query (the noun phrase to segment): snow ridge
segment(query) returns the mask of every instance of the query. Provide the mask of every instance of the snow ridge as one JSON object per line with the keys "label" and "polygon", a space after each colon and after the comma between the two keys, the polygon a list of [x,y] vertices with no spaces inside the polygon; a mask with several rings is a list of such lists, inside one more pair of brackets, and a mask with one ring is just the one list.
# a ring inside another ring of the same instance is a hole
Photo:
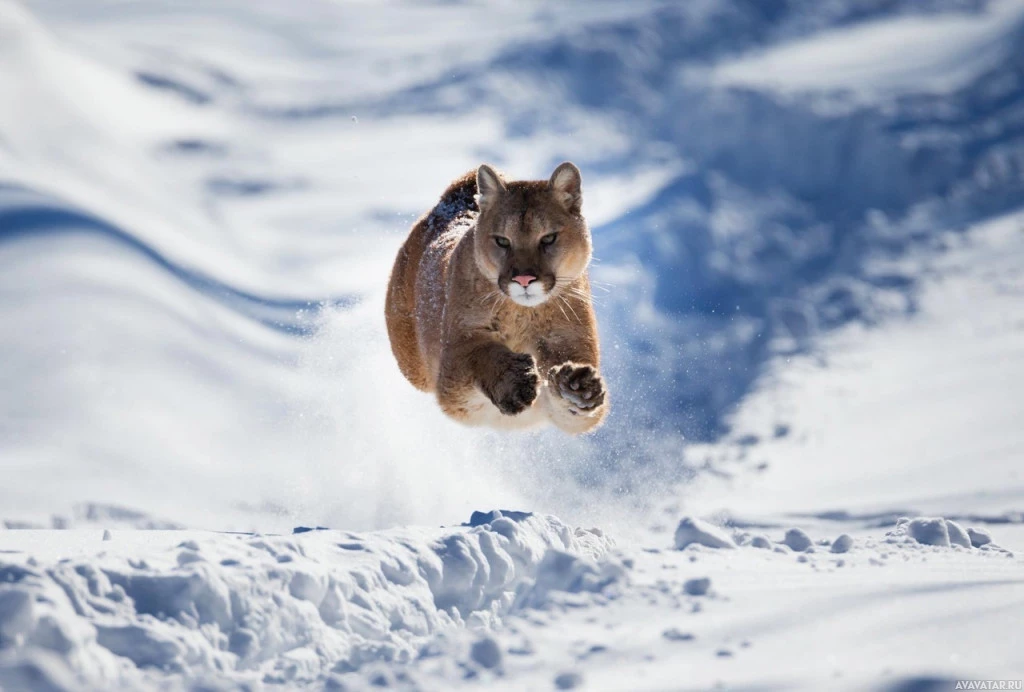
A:
{"label": "snow ridge", "polygon": [[0,563],[0,685],[15,688],[45,678],[53,688],[98,689],[185,680],[201,682],[212,670],[240,682],[301,685],[332,673],[357,670],[365,661],[412,661],[426,636],[453,626],[491,623],[513,605],[517,590],[530,589],[538,568],[550,551],[592,559],[606,552],[612,544],[599,530],[573,529],[553,516],[490,513],[486,525],[437,530],[403,528],[374,534],[318,530],[289,536],[190,532],[158,532],[168,543],[143,552],[118,544],[118,534],[96,543],[109,551],[74,559]]}

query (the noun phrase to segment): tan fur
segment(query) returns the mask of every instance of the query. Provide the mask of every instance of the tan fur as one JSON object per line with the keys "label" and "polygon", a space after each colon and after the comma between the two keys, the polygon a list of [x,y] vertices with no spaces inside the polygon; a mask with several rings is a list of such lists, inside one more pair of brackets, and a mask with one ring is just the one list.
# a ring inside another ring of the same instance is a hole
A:
{"label": "tan fur", "polygon": [[[587,271],[591,255],[590,233],[581,214],[580,174],[575,166],[567,163],[557,167],[550,180],[508,182],[486,165],[453,181],[434,208],[416,222],[396,258],[390,279],[385,312],[392,350],[404,375],[418,389],[435,393],[442,410],[451,417],[467,424],[500,427],[524,427],[548,421],[572,435],[590,431],[602,422],[610,405],[599,371],[599,345]],[[531,307],[513,301],[513,290],[520,301],[541,300],[527,294],[546,289],[547,300]],[[537,281],[522,289],[512,280],[515,275],[537,276]]]}

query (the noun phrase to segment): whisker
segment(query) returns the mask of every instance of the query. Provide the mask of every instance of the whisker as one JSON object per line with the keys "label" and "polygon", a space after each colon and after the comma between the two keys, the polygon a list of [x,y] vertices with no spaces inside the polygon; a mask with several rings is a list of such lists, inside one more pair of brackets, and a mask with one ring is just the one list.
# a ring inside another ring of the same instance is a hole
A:
{"label": "whisker", "polygon": [[567,322],[569,318],[567,314],[564,309],[559,303],[557,300],[555,303],[559,308],[566,320]]}
{"label": "whisker", "polygon": [[502,295],[500,291],[494,291],[493,293],[495,297],[491,310],[489,317],[492,321],[495,317],[502,304]]}
{"label": "whisker", "polygon": [[[610,291],[610,288],[615,288],[614,284],[597,281],[590,279],[589,283],[591,287],[598,288],[606,292]],[[555,284],[561,286],[571,286],[579,279],[565,278],[556,278]]]}
{"label": "whisker", "polygon": [[[567,277],[556,277],[555,284],[560,293],[564,293],[572,296],[590,305],[601,305],[601,301],[594,297],[590,291],[574,284],[580,279]],[[599,284],[596,287],[607,293],[610,293],[610,289],[603,287],[600,282],[596,282]]]}
{"label": "whisker", "polygon": [[573,296],[582,301],[590,304],[601,303],[590,294],[579,289],[569,288],[563,288],[563,292]]}
{"label": "whisker", "polygon": [[492,305],[488,317],[489,321],[493,320],[501,304],[501,292],[497,290],[492,290],[482,297],[482,302],[492,301]]}
{"label": "whisker", "polygon": [[558,296],[561,300],[569,309],[573,314],[577,321],[577,322],[581,322],[581,321],[578,315],[575,311],[572,306],[564,296]]}

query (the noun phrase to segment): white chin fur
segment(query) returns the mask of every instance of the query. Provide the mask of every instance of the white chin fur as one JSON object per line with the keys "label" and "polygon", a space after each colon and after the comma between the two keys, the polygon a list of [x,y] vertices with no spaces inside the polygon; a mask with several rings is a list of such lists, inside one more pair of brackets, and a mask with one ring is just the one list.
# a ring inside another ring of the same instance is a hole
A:
{"label": "white chin fur", "polygon": [[522,306],[529,307],[534,307],[543,303],[549,298],[549,293],[545,290],[540,281],[536,281],[525,287],[513,282],[508,285],[508,295],[512,301]]}

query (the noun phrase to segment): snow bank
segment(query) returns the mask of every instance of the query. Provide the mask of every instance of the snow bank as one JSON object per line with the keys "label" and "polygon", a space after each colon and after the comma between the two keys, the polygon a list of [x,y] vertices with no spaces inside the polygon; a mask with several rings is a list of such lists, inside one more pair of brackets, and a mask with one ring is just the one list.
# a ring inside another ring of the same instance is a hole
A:
{"label": "snow bank", "polygon": [[[36,673],[87,687],[136,686],[169,677],[194,681],[222,675],[236,681],[298,684],[357,669],[366,661],[410,661],[425,636],[468,621],[486,624],[509,609],[519,588],[528,594],[540,565],[540,592],[554,586],[562,570],[542,567],[557,563],[587,565],[611,546],[601,532],[573,529],[552,516],[520,515],[517,520],[501,515],[484,525],[443,530],[406,529],[364,534],[313,529],[290,536],[159,531],[163,546],[141,551],[116,533],[109,542],[94,536],[97,554],[66,559],[60,549],[45,558],[0,564],[0,680],[20,680]],[[45,532],[25,531],[15,538],[41,544]],[[82,542],[81,532],[70,531],[66,540]]]}

